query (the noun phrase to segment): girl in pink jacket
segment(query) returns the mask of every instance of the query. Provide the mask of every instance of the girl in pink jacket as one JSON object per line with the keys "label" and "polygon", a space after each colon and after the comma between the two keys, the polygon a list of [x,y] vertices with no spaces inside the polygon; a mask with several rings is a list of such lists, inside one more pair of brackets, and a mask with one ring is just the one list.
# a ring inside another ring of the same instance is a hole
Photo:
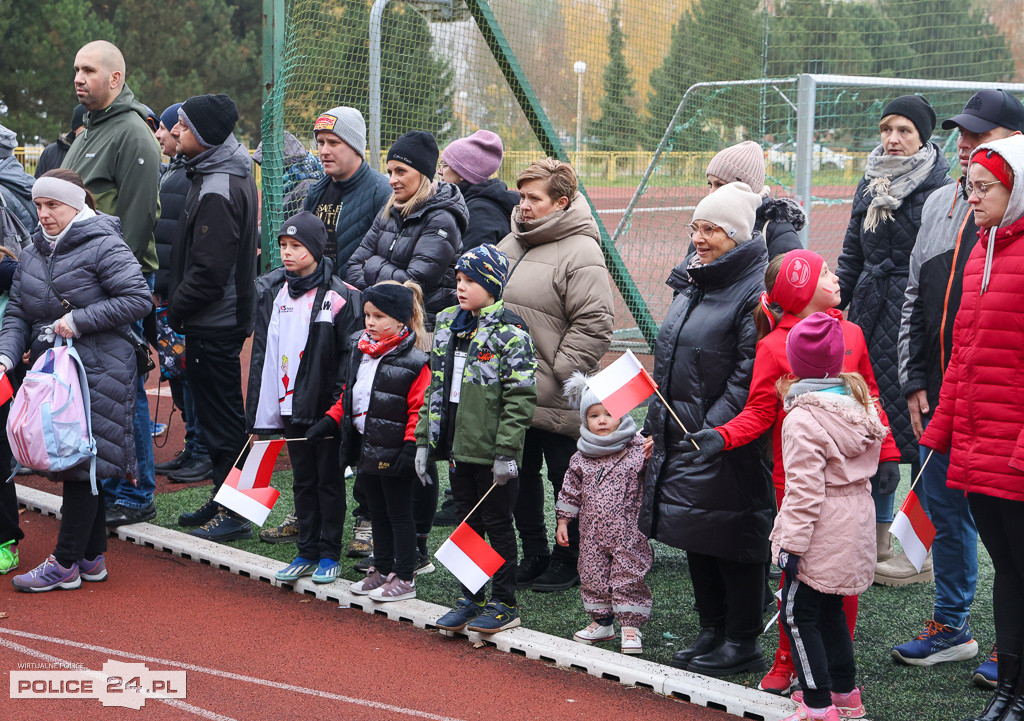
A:
{"label": "girl in pink jacket", "polygon": [[556,504],[557,527],[556,542],[563,547],[569,545],[568,524],[571,519],[579,517],[580,542],[578,564],[584,608],[594,622],[574,634],[574,640],[586,645],[615,639],[614,619],[618,619],[622,630],[621,651],[627,654],[642,654],[641,626],[650,619],[652,594],[644,579],[653,564],[653,552],[648,538],[639,530],[638,523],[646,462],[642,438],[631,415],[614,418],[587,385],[587,378],[577,371],[565,384],[571,407],[578,398],[581,422],[578,450],[571,458]]}
{"label": "girl in pink jacket", "polygon": [[801,690],[792,694],[800,709],[784,721],[837,721],[841,718],[861,718],[865,713],[855,681],[856,670],[852,643],[843,609],[843,597],[863,593],[873,582],[876,548],[870,480],[877,470],[882,442],[887,433],[861,374],[842,372],[845,349],[843,330],[839,320],[824,313],[815,313],[798,323],[787,337],[786,354],[793,373],[778,382],[787,415],[782,428],[782,452],[786,476],[786,492],[771,535],[772,551],[784,573],[780,613],[783,626],[790,641]]}

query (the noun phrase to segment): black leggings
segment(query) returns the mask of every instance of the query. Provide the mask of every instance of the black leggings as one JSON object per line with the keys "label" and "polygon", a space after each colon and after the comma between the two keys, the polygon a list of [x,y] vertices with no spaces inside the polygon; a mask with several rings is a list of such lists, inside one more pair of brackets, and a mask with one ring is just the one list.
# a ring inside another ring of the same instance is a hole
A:
{"label": "black leggings", "polygon": [[416,558],[416,528],[413,518],[413,488],[420,485],[419,479],[382,476],[360,473],[358,480],[369,508],[372,527],[374,569],[386,576],[392,572],[405,581],[413,581]]}
{"label": "black leggings", "polygon": [[104,494],[102,484],[97,483],[98,496],[91,493],[91,484],[86,481],[66,481],[62,483],[63,489],[62,515],[57,543],[54,553],[55,558],[62,566],[67,567],[84,559],[93,559],[107,550],[107,534],[105,522]]}
{"label": "black leggings", "polygon": [[968,499],[971,513],[982,541],[990,556],[994,567],[993,606],[996,641],[1000,652],[1024,656],[1024,502],[1008,500],[969,492]]}

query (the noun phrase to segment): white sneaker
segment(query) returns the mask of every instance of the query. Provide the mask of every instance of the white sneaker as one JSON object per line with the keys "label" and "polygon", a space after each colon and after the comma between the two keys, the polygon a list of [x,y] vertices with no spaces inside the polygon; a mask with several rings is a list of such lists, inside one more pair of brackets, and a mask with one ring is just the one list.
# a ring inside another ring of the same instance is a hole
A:
{"label": "white sneaker", "polygon": [[579,631],[574,634],[573,640],[579,643],[590,644],[613,640],[615,637],[614,625],[603,626],[594,621],[587,627]]}
{"label": "white sneaker", "polygon": [[621,650],[623,654],[637,655],[642,653],[642,635],[639,628],[622,626]]}
{"label": "white sneaker", "polygon": [[391,573],[387,578],[386,583],[370,592],[369,595],[370,599],[380,602],[385,602],[398,601],[416,598],[415,582],[415,578],[410,583],[399,578],[395,573]]}

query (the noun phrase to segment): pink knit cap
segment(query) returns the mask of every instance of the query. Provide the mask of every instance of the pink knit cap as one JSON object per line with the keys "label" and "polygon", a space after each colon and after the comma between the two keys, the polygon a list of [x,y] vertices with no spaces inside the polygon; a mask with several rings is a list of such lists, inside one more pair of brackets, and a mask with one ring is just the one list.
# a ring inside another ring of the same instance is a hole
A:
{"label": "pink knit cap", "polygon": [[845,342],[840,320],[822,312],[816,312],[797,323],[787,335],[786,354],[793,374],[799,378],[817,378],[836,377],[842,372],[845,353]]}
{"label": "pink knit cap", "polygon": [[715,155],[707,166],[706,174],[715,176],[726,182],[742,182],[747,184],[753,192],[761,195],[766,174],[764,152],[760,145],[753,141],[745,141],[724,149]]}
{"label": "pink knit cap", "polygon": [[499,135],[487,130],[479,130],[470,136],[454,141],[445,148],[441,155],[441,159],[469,184],[483,183],[497,171],[503,159],[503,145]]}

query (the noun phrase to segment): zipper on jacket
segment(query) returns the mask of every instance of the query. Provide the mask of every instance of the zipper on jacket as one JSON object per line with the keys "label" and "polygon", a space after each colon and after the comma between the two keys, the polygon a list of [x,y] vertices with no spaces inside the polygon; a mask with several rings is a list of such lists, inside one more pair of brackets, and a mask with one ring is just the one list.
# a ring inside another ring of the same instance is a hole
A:
{"label": "zipper on jacket", "polygon": [[696,350],[696,361],[698,376],[698,383],[702,412],[706,412],[707,408],[706,397],[706,391],[704,379],[704,374],[703,363],[701,355],[701,348],[697,347]]}
{"label": "zipper on jacket", "polygon": [[944,374],[947,364],[945,342],[945,329],[949,306],[949,301],[953,283],[956,275],[959,252],[961,248],[962,236],[963,232],[968,220],[973,216],[973,209],[970,209],[964,219],[957,234],[951,270],[948,280],[943,303],[941,321],[939,329],[940,355],[940,365]]}

